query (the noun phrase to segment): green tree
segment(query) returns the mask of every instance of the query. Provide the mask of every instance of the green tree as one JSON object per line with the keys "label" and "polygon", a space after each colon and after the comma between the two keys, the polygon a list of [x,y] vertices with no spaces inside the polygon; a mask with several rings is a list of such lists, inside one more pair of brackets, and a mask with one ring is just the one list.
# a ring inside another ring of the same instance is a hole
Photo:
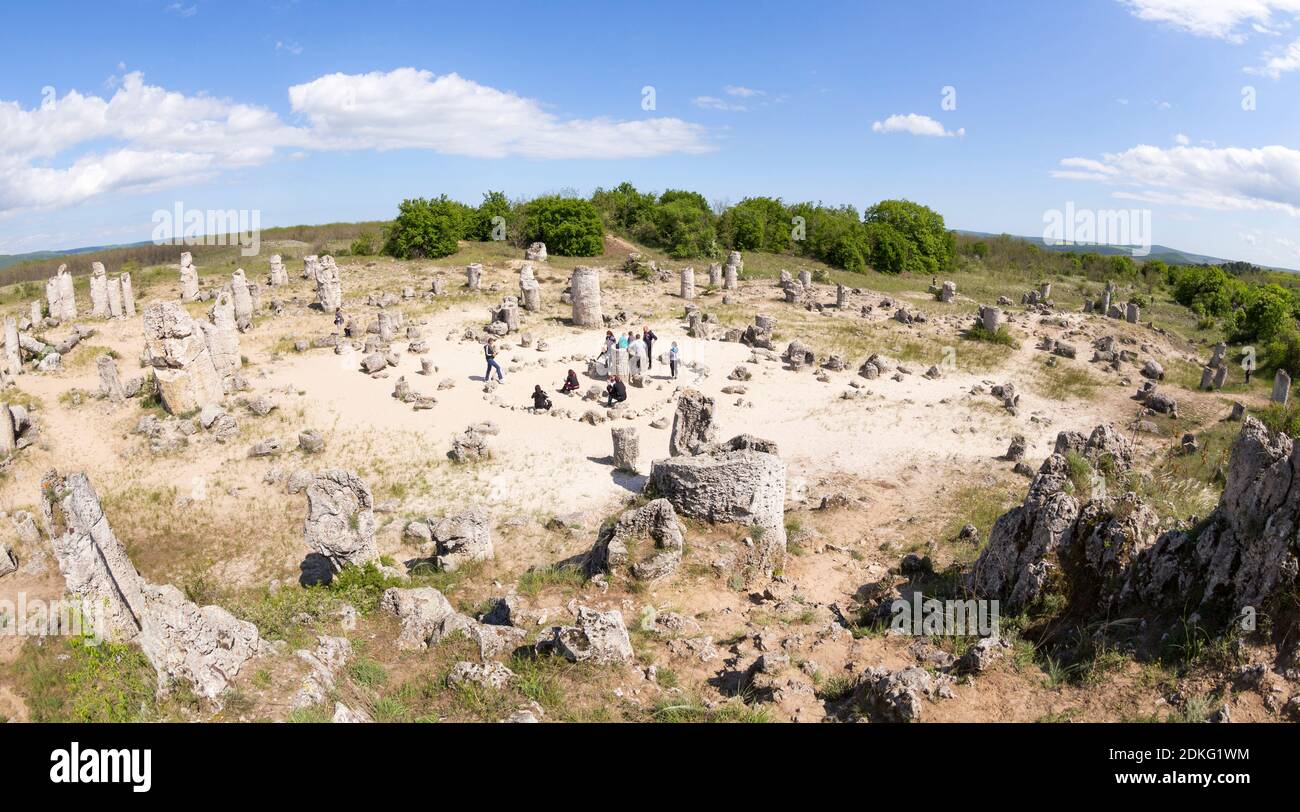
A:
{"label": "green tree", "polygon": [[751,197],[743,200],[723,213],[718,226],[719,241],[728,248],[740,250],[753,250],[777,253],[789,250],[791,242],[791,213],[779,198]]}
{"label": "green tree", "polygon": [[564,256],[596,256],[603,253],[604,225],[598,210],[589,200],[557,196],[545,196],[534,199],[527,204],[524,230],[525,242],[542,241],[547,245],[548,253]]}
{"label": "green tree", "polygon": [[494,218],[502,218],[502,224],[508,223],[511,218],[513,208],[503,191],[490,191],[483,194],[483,199],[471,218],[471,224],[466,235],[466,239],[484,242],[492,240],[494,235]]}
{"label": "green tree", "polygon": [[421,198],[404,200],[399,207],[399,213],[388,231],[384,249],[385,253],[399,259],[439,258],[453,254],[458,250],[458,241],[464,234],[469,208],[444,196],[434,199]]}
{"label": "green tree", "polygon": [[[947,230],[942,216],[928,207],[907,200],[884,200],[866,210],[864,220],[868,225],[875,224],[888,226],[904,240],[909,250],[905,270],[929,274],[945,271],[951,268],[955,252],[956,241],[954,235]],[[893,241],[893,236],[880,238]]]}

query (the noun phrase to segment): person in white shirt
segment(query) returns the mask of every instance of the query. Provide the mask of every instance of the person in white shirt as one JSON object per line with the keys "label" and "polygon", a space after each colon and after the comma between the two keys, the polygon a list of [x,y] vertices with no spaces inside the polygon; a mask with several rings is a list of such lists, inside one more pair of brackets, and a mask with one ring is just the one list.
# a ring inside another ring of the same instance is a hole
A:
{"label": "person in white shirt", "polygon": [[638,335],[629,343],[629,351],[632,361],[631,365],[635,374],[639,375],[644,374],[646,367],[646,363],[647,347],[645,341]]}

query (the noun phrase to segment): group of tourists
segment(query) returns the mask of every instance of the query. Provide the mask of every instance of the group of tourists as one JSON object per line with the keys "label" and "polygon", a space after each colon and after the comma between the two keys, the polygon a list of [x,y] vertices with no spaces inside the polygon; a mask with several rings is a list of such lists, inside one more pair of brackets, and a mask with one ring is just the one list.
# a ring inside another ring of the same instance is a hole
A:
{"label": "group of tourists", "polygon": [[[609,382],[605,390],[606,404],[609,408],[628,399],[627,387],[621,376],[613,373],[615,350],[620,349],[628,350],[629,366],[633,375],[647,374],[653,365],[653,344],[659,339],[647,325],[640,333],[633,331],[617,336],[611,331],[606,332],[604,346],[601,352],[604,367],[609,373]],[[497,352],[494,338],[489,338],[483,346],[486,363],[484,381],[491,381],[494,371],[499,382],[504,380],[504,373],[496,358]],[[540,385],[536,385],[532,393],[533,408],[540,410],[549,410],[554,404]],[[581,387],[576,370],[568,369],[560,390],[561,394],[572,395]],[[668,352],[670,379],[677,379],[680,356],[680,349],[674,340]]]}

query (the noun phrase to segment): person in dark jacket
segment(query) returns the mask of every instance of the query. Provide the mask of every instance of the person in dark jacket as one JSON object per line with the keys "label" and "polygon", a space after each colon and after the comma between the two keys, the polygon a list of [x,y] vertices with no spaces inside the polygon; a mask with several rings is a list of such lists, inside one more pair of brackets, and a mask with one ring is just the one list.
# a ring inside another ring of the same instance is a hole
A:
{"label": "person in dark jacket", "polygon": [[653,349],[653,343],[657,340],[657,336],[647,325],[643,329],[642,338],[646,346],[647,358],[647,370],[652,369],[654,356]]}
{"label": "person in dark jacket", "polygon": [[504,377],[500,366],[496,359],[496,347],[493,339],[489,339],[484,345],[484,351],[487,365],[487,369],[484,378],[485,382],[489,380],[493,370],[495,370],[498,376],[498,381],[503,381]]}
{"label": "person in dark jacket", "polygon": [[626,402],[627,396],[626,386],[619,376],[614,376],[606,391],[607,399],[607,407],[611,407],[616,403]]}
{"label": "person in dark jacket", "polygon": [[334,315],[334,325],[337,327],[342,327],[345,322],[343,314],[341,308],[336,308]]}
{"label": "person in dark jacket", "polygon": [[569,369],[561,391],[565,394],[569,394],[578,390],[580,385],[578,377],[576,373],[573,369]]}
{"label": "person in dark jacket", "polygon": [[536,385],[532,394],[533,405],[534,409],[541,410],[549,410],[552,406],[552,402],[543,390],[540,385]]}

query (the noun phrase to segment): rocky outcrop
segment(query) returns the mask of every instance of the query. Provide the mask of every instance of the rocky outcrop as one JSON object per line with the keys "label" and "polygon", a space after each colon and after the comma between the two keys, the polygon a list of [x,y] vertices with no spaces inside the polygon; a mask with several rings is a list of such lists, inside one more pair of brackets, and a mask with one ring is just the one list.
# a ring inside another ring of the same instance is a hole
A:
{"label": "rocky outcrop", "polygon": [[72,474],[65,478],[52,471],[42,479],[42,510],[45,527],[69,592],[82,599],[86,617],[97,620],[95,631],[109,639],[137,643],[156,670],[160,692],[176,680],[187,681],[198,695],[218,706],[229,682],[258,650],[260,641],[256,627],[215,606],[197,606],[173,586],[151,584],[138,573],[112,529],[94,490],[85,474]]}
{"label": "rocky outcrop", "polygon": [[694,389],[686,389],[680,395],[674,417],[669,440],[669,453],[673,456],[690,455],[695,453],[703,446],[713,441],[716,432],[713,422],[715,404],[713,399]]}
{"label": "rocky outcrop", "polygon": [[536,646],[539,653],[555,653],[572,662],[590,662],[600,664],[618,664],[630,661],[634,654],[629,635],[620,612],[616,610],[603,612],[583,606],[578,606],[575,625],[552,627],[539,634]]}
{"label": "rocky outcrop", "polygon": [[431,541],[435,546],[432,558],[433,563],[439,570],[454,571],[472,562],[491,560],[494,553],[489,515],[482,508],[474,507],[458,515],[429,521]]}
{"label": "rocky outcrop", "polygon": [[369,489],[357,475],[347,471],[335,469],[319,472],[306,489],[308,512],[304,527],[304,534],[307,545],[314,552],[328,559],[336,572],[346,565],[361,565],[379,558],[378,548],[374,537],[377,525],[373,510],[373,498]]}
{"label": "rocky outcrop", "polygon": [[[671,575],[680,563],[684,549],[684,530],[669,500],[660,498],[634,510],[625,511],[616,521],[602,528],[596,543],[587,556],[587,568],[590,573],[627,573],[637,580],[655,580]],[[638,550],[647,540],[652,545],[648,552]]]}
{"label": "rocky outcrop", "polygon": [[208,403],[220,401],[224,394],[222,382],[212,358],[204,332],[179,303],[160,301],[149,304],[143,315],[146,350],[164,409],[173,414],[183,414],[196,411]]}

